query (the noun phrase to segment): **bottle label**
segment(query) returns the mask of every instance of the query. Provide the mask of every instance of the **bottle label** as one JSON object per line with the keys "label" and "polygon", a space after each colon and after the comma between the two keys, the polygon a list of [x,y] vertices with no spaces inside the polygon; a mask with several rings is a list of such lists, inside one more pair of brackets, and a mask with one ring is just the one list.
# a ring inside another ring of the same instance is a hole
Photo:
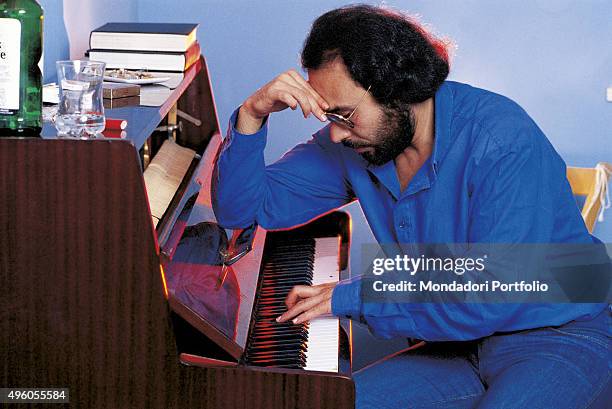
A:
{"label": "bottle label", "polygon": [[11,18],[0,18],[0,113],[9,114],[13,111],[19,110],[20,98],[19,87],[20,89],[20,63],[21,29],[21,21]]}

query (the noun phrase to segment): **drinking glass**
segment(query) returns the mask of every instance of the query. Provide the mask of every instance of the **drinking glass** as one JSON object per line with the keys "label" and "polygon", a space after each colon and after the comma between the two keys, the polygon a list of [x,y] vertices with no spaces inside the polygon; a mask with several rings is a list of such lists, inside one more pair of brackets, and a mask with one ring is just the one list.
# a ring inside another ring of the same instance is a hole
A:
{"label": "drinking glass", "polygon": [[87,138],[94,137],[103,131],[105,126],[102,85],[105,67],[105,63],[101,62],[82,60],[70,60],[56,62],[59,87],[59,101],[58,111],[55,117],[54,122],[59,135],[80,138]]}

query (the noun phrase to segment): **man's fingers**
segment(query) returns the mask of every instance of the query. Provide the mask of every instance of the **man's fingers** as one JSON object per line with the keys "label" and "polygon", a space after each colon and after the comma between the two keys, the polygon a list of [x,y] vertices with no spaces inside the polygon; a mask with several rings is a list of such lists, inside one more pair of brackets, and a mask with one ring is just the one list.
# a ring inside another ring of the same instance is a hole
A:
{"label": "man's fingers", "polygon": [[300,299],[305,298],[312,297],[320,293],[320,288],[315,286],[316,287],[310,286],[298,285],[294,286],[287,296],[285,302],[285,303],[289,309],[293,307]]}
{"label": "man's fingers", "polygon": [[316,115],[320,120],[323,113],[316,100],[309,92],[298,86],[293,84],[286,84],[286,85],[292,94],[298,101],[302,109],[305,119],[312,113]]}
{"label": "man's fingers", "polygon": [[299,315],[292,321],[295,324],[300,324],[311,320],[321,315],[331,312],[327,310],[327,304],[324,302],[319,302],[315,307],[310,309]]}
{"label": "man's fingers", "polygon": [[297,87],[305,93],[311,101],[312,112],[322,121],[326,121],[326,118],[324,114],[325,110],[329,108],[329,105],[312,87],[301,75],[294,70],[290,70],[283,75],[283,80],[293,86]]}
{"label": "man's fingers", "polygon": [[298,101],[288,92],[280,92],[278,98],[281,101],[291,108],[293,110],[297,109]]}
{"label": "man's fingers", "polygon": [[283,81],[280,81],[276,86],[278,93],[289,93],[292,97],[296,99],[302,110],[305,118],[313,111],[313,105],[316,104],[314,98],[310,97],[308,93],[296,86]]}
{"label": "man's fingers", "polygon": [[308,81],[298,73],[294,70],[290,70],[286,73],[290,76],[302,87],[308,91],[316,100],[321,109],[325,110],[329,109],[329,105],[321,95],[312,87]]}
{"label": "man's fingers", "polygon": [[277,318],[277,322],[283,322],[291,319],[295,317],[304,312],[314,308],[324,300],[320,293],[316,295],[305,299],[298,302],[292,307],[287,311]]}
{"label": "man's fingers", "polygon": [[[312,112],[322,123],[326,121],[323,109],[321,106],[322,99],[302,77],[294,71],[283,73],[258,90],[243,102],[243,107],[251,117],[259,120],[273,112],[278,112],[290,107],[295,110],[299,104],[306,119]],[[250,125],[249,129],[255,127]],[[241,120],[239,116],[239,124]]]}

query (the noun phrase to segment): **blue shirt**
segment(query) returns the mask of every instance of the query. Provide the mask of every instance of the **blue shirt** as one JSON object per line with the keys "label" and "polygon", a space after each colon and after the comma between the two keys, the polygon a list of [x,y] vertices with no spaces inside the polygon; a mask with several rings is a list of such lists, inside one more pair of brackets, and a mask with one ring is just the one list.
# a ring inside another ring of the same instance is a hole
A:
{"label": "blue shirt", "polygon": [[[276,162],[266,167],[263,153],[266,143],[267,123],[254,135],[242,135],[234,129],[237,111],[232,116],[213,177],[213,207],[219,223],[226,227],[241,228],[256,222],[268,229],[284,228],[300,224],[357,199],[379,243],[529,243],[590,242],[591,238],[581,217],[567,180],[565,164],[539,128],[523,109],[508,98],[460,83],[446,81],[435,94],[435,137],[433,153],[402,192],[393,160],[380,166],[370,165],[351,148],[330,141],[329,125],[317,132],[308,142],[297,145]],[[361,297],[361,280],[357,278],[337,284],[332,295],[332,313],[365,321],[374,333],[383,337],[405,336],[428,340],[463,340],[480,338],[494,333],[563,324],[575,319],[590,319],[603,310],[605,304],[450,304],[364,303]]]}

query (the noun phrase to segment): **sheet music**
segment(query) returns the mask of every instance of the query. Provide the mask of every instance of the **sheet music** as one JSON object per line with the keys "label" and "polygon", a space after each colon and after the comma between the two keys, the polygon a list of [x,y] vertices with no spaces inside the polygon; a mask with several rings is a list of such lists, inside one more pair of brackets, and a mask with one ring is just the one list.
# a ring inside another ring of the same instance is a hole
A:
{"label": "sheet music", "polygon": [[144,177],[148,198],[154,225],[156,226],[168,207],[188,169],[195,155],[195,151],[178,145],[173,140],[169,139],[165,141],[160,149],[144,172]]}

